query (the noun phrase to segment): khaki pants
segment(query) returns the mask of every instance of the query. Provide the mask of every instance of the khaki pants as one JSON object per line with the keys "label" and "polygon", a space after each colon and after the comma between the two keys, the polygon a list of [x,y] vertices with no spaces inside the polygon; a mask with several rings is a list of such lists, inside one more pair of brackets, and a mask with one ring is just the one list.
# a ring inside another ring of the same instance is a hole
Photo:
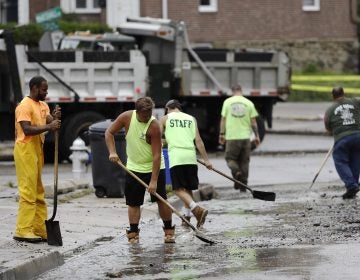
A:
{"label": "khaki pants", "polygon": [[15,143],[14,155],[19,195],[20,195],[15,236],[18,233],[23,233],[32,232],[42,237],[46,237],[46,230],[45,221],[47,218],[47,209],[43,185],[41,175],[44,162],[43,157],[42,143],[41,142],[40,137],[33,137],[32,141],[28,143]]}
{"label": "khaki pants", "polygon": [[225,150],[225,159],[229,168],[230,168],[233,178],[234,178],[240,181],[247,186],[248,177],[249,173],[249,167],[251,147],[251,143],[249,139],[243,139],[241,140],[227,140]]}

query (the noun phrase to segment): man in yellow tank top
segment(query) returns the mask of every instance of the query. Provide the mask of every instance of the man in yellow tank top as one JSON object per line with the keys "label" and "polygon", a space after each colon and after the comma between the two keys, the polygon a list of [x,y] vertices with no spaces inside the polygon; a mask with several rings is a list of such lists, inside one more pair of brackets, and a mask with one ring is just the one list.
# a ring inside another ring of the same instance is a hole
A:
{"label": "man in yellow tank top", "polygon": [[168,149],[170,172],[173,189],[178,197],[184,202],[185,208],[184,217],[190,222],[191,212],[197,220],[197,228],[203,225],[207,216],[208,210],[200,206],[194,202],[192,191],[198,189],[199,180],[198,179],[198,174],[196,152],[196,147],[199,151],[207,167],[211,170],[212,166],[209,160],[203,142],[200,136],[195,118],[181,111],[181,105],[178,100],[170,100],[165,106],[167,114],[160,119],[160,123],[161,127],[164,131]]}
{"label": "man in yellow tank top", "polygon": [[18,241],[34,242],[46,241],[47,237],[45,222],[47,218],[47,208],[44,196],[44,190],[41,175],[44,162],[43,152],[44,132],[53,131],[60,129],[61,121],[53,119],[55,116],[59,119],[61,115],[60,109],[56,109],[51,116],[48,105],[44,101],[47,95],[48,85],[46,79],[40,76],[35,76],[29,81],[30,92],[29,96],[24,97],[17,107],[15,113],[15,137],[14,156],[16,172],[18,182],[19,200],[19,204],[15,234],[13,238]]}
{"label": "man in yellow tank top", "polygon": [[[135,110],[131,110],[121,113],[105,132],[105,139],[109,154],[109,160],[113,162],[121,161],[116,151],[114,137],[117,132],[124,128],[126,135],[126,144],[127,162],[125,166],[149,186],[148,190],[150,194],[156,192],[167,200],[165,185],[165,166],[162,153],[161,133],[159,123],[152,115],[152,111],[154,107],[154,103],[150,97],[142,97],[137,100],[135,104]],[[126,231],[129,243],[139,243],[139,235],[140,207],[144,203],[145,187],[130,175],[126,174],[125,193],[126,203],[128,206],[128,212],[130,228]],[[164,223],[165,243],[175,243],[174,233],[176,227],[172,225],[172,211],[166,204],[151,195],[152,202],[157,202],[159,214]]]}

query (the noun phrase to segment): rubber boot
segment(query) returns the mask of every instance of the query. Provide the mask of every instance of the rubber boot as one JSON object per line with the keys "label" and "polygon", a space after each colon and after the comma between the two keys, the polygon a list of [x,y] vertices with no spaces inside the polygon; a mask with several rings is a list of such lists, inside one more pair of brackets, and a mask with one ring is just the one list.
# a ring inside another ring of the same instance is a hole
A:
{"label": "rubber boot", "polygon": [[175,224],[172,228],[168,229],[163,228],[165,237],[164,238],[164,242],[167,243],[175,243]]}

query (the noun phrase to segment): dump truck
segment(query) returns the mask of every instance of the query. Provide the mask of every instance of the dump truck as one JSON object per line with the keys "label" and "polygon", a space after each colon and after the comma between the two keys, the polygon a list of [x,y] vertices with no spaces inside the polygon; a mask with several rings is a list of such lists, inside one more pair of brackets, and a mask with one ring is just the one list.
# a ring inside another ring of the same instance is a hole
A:
{"label": "dump truck", "polygon": [[[221,107],[223,102],[231,93],[232,85],[241,84],[244,95],[253,101],[259,113],[258,122],[261,140],[265,133],[265,120],[268,127],[272,127],[272,108],[276,102],[285,100],[289,94],[291,68],[289,58],[285,52],[272,50],[196,48],[191,45],[184,22],[177,22],[167,19],[145,18],[130,18],[116,29],[121,34],[134,37],[136,43],[133,49],[115,51],[69,50],[42,51],[29,49],[24,45],[15,45],[11,31],[2,31],[0,35],[0,108],[0,141],[14,139],[14,111],[17,104],[28,92],[28,82],[34,75],[43,75],[48,81],[49,86],[47,102],[52,109],[57,103],[62,109],[62,126],[60,134],[61,143],[58,158],[65,160],[69,159],[71,143],[79,136],[88,144],[88,128],[91,124],[106,119],[113,119],[122,112],[134,108],[135,101],[141,96],[151,96],[156,105],[155,114],[160,117],[163,113],[163,106],[170,99],[178,99],[182,104],[184,111],[196,117],[201,135],[208,150],[216,149]],[[49,133],[44,146],[46,159],[51,162],[53,154],[53,139]]]}

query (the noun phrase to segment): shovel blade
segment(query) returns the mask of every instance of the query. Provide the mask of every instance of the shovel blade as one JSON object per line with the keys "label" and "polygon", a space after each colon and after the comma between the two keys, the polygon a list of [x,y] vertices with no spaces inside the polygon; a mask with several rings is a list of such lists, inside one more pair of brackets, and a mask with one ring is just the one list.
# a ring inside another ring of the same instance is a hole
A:
{"label": "shovel blade", "polygon": [[257,191],[256,190],[252,191],[252,193],[253,197],[261,200],[270,201],[275,201],[276,195],[275,193],[271,192],[267,192]]}
{"label": "shovel blade", "polygon": [[62,246],[63,245],[60,228],[59,223],[60,222],[56,221],[46,220],[45,222],[47,234],[47,241],[48,245],[58,246]]}

